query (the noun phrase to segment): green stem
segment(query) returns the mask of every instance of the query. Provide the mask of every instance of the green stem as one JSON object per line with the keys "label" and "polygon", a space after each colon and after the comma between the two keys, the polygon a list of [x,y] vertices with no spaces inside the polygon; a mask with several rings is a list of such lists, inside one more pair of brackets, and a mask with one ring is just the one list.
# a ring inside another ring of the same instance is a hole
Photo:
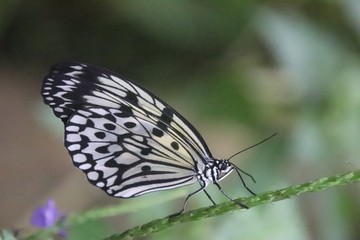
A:
{"label": "green stem", "polygon": [[[266,192],[252,197],[235,199],[250,207],[252,207],[278,201],[300,195],[300,194],[308,192],[317,192],[329,187],[337,186],[354,183],[360,180],[360,170],[353,171],[343,174],[323,178],[305,183],[291,186],[280,190]],[[175,225],[182,223],[194,221],[221,215],[233,210],[237,210],[241,209],[238,205],[231,202],[227,202],[214,206],[202,208],[187,212],[177,216],[169,218],[169,217],[155,220],[143,225],[132,228],[120,234],[116,234],[106,239],[108,240],[133,239],[134,237],[145,236],[151,233],[157,232]]]}

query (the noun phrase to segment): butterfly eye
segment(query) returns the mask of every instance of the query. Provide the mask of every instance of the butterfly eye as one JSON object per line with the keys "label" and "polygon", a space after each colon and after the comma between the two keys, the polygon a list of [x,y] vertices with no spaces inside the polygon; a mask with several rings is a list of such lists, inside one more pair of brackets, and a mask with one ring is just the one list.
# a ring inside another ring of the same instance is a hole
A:
{"label": "butterfly eye", "polygon": [[227,170],[228,166],[228,164],[221,164],[219,168],[221,168],[219,169],[223,171]]}

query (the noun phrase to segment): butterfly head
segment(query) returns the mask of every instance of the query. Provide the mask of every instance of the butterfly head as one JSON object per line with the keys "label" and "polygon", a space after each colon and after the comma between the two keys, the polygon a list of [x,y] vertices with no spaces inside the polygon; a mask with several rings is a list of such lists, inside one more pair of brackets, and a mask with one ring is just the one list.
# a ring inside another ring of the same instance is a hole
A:
{"label": "butterfly head", "polygon": [[214,163],[214,169],[216,169],[216,181],[220,181],[230,174],[234,169],[234,167],[232,163],[228,160],[224,159],[226,160],[215,160]]}

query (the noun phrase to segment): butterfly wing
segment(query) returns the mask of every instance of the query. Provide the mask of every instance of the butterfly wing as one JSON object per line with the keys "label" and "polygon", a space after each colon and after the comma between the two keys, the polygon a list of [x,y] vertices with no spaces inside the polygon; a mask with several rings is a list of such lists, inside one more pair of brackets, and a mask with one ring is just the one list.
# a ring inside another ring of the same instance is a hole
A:
{"label": "butterfly wing", "polygon": [[172,108],[152,94],[129,80],[125,80],[116,74],[104,69],[84,64],[74,63],[61,63],[53,67],[43,83],[42,93],[45,103],[51,106],[56,116],[62,119],[65,125],[65,145],[71,155],[75,165],[86,173],[87,177],[91,183],[101,188],[111,195],[124,198],[131,197],[154,191],[168,189],[189,184],[195,182],[197,169],[205,159],[210,158],[211,154],[202,137],[191,124]]}
{"label": "butterfly wing", "polygon": [[65,128],[65,145],[72,156],[75,165],[86,173],[88,180],[93,184],[101,188],[110,195],[126,198],[141,195],[149,192],[168,189],[192,183],[196,181],[194,174],[194,161],[181,143],[174,149],[170,143],[175,141],[169,134],[165,133],[161,136],[156,136],[150,132],[158,128],[151,122],[134,116],[130,116],[121,110],[110,108],[87,108],[79,110],[70,117]]}

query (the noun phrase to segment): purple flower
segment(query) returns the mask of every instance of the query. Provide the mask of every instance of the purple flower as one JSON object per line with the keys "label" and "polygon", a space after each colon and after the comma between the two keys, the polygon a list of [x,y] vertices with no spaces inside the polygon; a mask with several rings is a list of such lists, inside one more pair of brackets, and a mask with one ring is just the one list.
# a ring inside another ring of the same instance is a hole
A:
{"label": "purple flower", "polygon": [[[32,225],[38,228],[49,228],[56,224],[59,220],[63,220],[65,219],[65,215],[61,213],[59,209],[57,208],[54,200],[50,198],[47,203],[47,204],[37,207],[33,212],[31,217],[31,221],[30,221]],[[58,229],[58,234],[63,237],[67,235],[66,231],[62,229]]]}
{"label": "purple flower", "polygon": [[57,208],[54,200],[53,199],[49,199],[46,205],[41,206],[35,209],[33,213],[32,212],[31,223],[32,225],[39,228],[48,228],[52,226],[63,216]]}

